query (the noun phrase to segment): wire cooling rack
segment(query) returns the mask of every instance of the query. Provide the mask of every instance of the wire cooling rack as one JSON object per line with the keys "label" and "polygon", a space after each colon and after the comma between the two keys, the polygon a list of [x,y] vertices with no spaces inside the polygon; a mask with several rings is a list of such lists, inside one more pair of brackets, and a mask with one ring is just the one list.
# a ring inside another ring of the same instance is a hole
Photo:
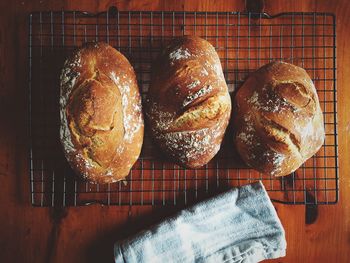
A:
{"label": "wire cooling rack", "polygon": [[[184,205],[232,187],[249,183],[258,180],[262,180],[272,200],[290,204],[329,204],[336,203],[338,199],[337,109],[336,100],[336,47],[335,16],[327,13],[284,13],[276,15],[230,12],[126,12],[111,11],[92,15],[84,12],[37,12],[29,15],[29,89],[30,173],[31,203],[36,206],[72,206],[99,203],[109,205]],[[294,173],[286,177],[276,178],[257,172],[245,166],[235,151],[230,136],[230,126],[220,151],[210,163],[199,169],[184,169],[163,158],[153,145],[146,131],[142,153],[126,180],[122,182],[103,185],[92,184],[78,180],[64,157],[59,140],[59,76],[64,60],[73,49],[89,41],[105,41],[119,50],[129,59],[136,71],[143,100],[147,93],[150,82],[151,63],[166,44],[175,36],[196,35],[204,38],[211,42],[219,54],[227,83],[231,92],[240,87],[247,75],[261,66],[273,60],[283,60],[305,68],[315,83],[324,115],[324,125],[326,133],[325,143],[319,152]]]}

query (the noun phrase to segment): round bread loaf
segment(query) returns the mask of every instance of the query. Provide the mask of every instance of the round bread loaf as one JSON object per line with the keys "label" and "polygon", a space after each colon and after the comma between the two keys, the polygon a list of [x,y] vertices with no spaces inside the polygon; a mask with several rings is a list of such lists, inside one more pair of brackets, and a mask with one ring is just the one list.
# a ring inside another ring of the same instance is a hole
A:
{"label": "round bread loaf", "polygon": [[259,171],[276,176],[284,176],[293,172],[318,151],[322,145],[325,137],[323,117],[316,90],[312,81],[304,69],[284,62],[274,62],[264,66],[250,75],[236,94],[234,105],[234,140],[238,151],[243,160],[250,166]]}
{"label": "round bread loaf", "polygon": [[65,62],[61,76],[60,103],[60,114],[61,118],[60,131],[60,137],[64,150],[65,155],[72,168],[86,179],[96,183],[108,183],[117,181],[126,177],[139,155],[141,150],[143,139],[144,124],[141,106],[141,100],[134,70],[126,58],[112,47],[104,43],[91,43],[78,50]]}
{"label": "round bread loaf", "polygon": [[220,60],[213,46],[205,40],[198,37],[188,37],[175,38],[163,52],[155,63],[153,68],[152,81],[148,95],[147,107],[146,111],[154,140],[164,152],[181,165],[185,167],[194,168],[202,166],[209,162],[219,150],[231,113],[231,101],[221,67]]}

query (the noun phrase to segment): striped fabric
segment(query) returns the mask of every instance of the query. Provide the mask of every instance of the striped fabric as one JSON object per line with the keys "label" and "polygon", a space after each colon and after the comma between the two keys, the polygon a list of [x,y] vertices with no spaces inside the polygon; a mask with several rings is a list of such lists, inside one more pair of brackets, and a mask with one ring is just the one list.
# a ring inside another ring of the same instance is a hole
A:
{"label": "striped fabric", "polygon": [[175,216],[167,219],[147,230],[127,239],[116,242],[114,248],[115,262],[139,263],[144,262],[227,262],[258,262],[262,260],[281,257],[285,256],[286,246],[285,233],[280,221],[263,185],[260,181],[252,184],[233,189],[182,211]]}

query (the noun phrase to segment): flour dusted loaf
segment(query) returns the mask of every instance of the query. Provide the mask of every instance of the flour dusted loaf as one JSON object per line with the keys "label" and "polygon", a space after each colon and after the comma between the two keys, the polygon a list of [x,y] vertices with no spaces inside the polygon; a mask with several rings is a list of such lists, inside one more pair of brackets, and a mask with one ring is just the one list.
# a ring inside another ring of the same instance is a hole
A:
{"label": "flour dusted loaf", "polygon": [[60,128],[60,136],[66,158],[74,170],[88,180],[95,183],[108,183],[117,181],[126,177],[140,153],[143,140],[144,123],[141,106],[141,100],[134,71],[127,59],[120,53],[112,47],[104,43],[90,43],[75,52],[65,63],[61,75],[60,108],[61,123]]}
{"label": "flour dusted loaf", "polygon": [[192,168],[203,166],[213,158],[220,148],[221,142],[230,117],[231,109],[231,101],[223,74],[219,58],[213,46],[205,40],[198,37],[188,36],[174,39],[171,43],[163,52],[155,63],[153,70],[152,82],[150,87],[147,106],[147,115],[154,140],[165,153],[182,166]]}
{"label": "flour dusted loaf", "polygon": [[235,130],[234,139],[239,154],[248,165],[262,172],[276,176],[284,176],[293,172],[318,151],[322,145],[325,137],[323,117],[316,90],[312,81],[304,69],[284,62],[274,62],[264,66],[255,72],[251,74],[236,94],[233,113]]}

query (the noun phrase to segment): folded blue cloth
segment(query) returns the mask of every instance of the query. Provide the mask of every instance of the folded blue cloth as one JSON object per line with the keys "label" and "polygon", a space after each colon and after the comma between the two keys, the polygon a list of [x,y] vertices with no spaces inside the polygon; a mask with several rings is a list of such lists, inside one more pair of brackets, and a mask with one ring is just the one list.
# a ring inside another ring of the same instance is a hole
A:
{"label": "folded blue cloth", "polygon": [[262,183],[259,182],[233,189],[208,200],[202,202],[182,211],[175,216],[164,221],[148,230],[142,232],[131,238],[116,242],[114,248],[115,262],[129,262],[133,263],[148,262],[247,262],[258,262],[262,260],[281,257],[285,256],[286,244],[284,229]]}

